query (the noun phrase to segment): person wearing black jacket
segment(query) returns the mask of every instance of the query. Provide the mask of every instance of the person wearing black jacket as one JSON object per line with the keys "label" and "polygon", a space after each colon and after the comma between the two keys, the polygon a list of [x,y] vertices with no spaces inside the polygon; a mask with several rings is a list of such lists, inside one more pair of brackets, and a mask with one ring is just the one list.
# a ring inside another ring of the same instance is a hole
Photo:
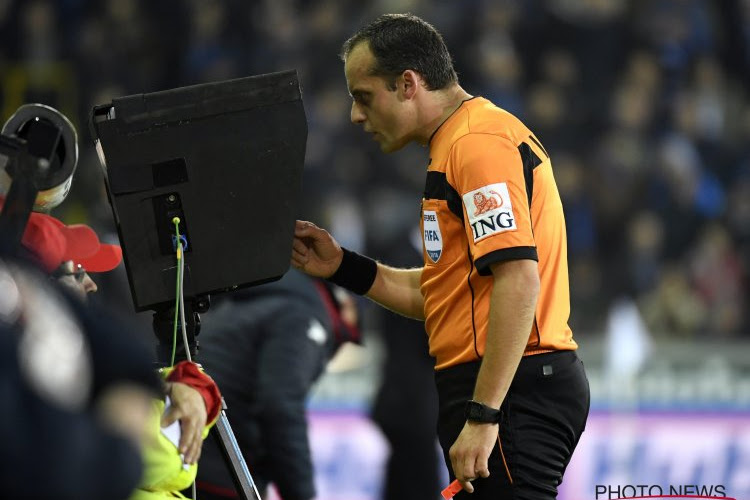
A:
{"label": "person wearing black jacket", "polygon": [[[238,291],[226,296],[217,306],[203,316],[198,360],[217,383],[227,403],[227,415],[251,474],[262,495],[269,483],[273,483],[284,500],[309,500],[315,497],[312,465],[308,440],[305,404],[310,389],[340,345],[347,341],[359,342],[355,300],[344,291],[325,282],[291,270],[279,281]],[[207,440],[199,464],[197,486],[202,500],[237,498],[227,467],[213,441]]]}

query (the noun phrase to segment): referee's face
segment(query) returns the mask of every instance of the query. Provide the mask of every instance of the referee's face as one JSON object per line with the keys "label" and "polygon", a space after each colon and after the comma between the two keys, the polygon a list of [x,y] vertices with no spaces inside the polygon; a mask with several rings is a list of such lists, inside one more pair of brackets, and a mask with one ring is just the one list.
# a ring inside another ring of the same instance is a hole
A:
{"label": "referee's face", "polygon": [[397,82],[396,89],[391,89],[385,78],[370,74],[375,60],[367,42],[362,42],[354,47],[346,58],[345,71],[349,92],[352,98],[351,121],[362,126],[366,132],[372,134],[372,138],[379,143],[381,150],[386,153],[399,150],[414,138],[411,135],[414,114],[412,102],[404,98]]}

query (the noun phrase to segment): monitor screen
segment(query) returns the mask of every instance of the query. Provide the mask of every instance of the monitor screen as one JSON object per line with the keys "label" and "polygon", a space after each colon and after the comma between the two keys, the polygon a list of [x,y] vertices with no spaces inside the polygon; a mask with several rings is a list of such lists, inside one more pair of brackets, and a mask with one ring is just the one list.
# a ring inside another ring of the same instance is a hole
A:
{"label": "monitor screen", "polygon": [[184,295],[190,297],[227,291],[278,279],[288,270],[295,222],[300,207],[301,183],[305,154],[307,126],[296,70],[116,98],[111,103],[93,108],[90,126],[104,171],[109,197],[122,246],[125,265],[136,310],[156,309],[174,302],[176,291],[176,237],[173,217],[179,217],[185,258]]}

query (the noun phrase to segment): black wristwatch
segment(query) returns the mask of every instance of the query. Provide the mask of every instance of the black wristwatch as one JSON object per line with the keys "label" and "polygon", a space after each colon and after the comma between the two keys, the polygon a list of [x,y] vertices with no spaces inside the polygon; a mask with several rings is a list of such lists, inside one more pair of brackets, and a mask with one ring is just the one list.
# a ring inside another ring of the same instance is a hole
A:
{"label": "black wristwatch", "polygon": [[483,423],[499,423],[501,418],[501,410],[495,409],[473,400],[469,400],[466,404],[465,409],[465,418],[469,421]]}

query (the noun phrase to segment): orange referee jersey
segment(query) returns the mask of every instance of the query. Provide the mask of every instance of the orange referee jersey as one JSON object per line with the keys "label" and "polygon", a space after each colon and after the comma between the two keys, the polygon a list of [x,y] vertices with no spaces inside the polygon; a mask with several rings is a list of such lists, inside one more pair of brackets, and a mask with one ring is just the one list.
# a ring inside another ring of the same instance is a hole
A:
{"label": "orange referee jersey", "polygon": [[538,261],[541,287],[533,325],[530,333],[525,355],[556,350],[572,350],[577,348],[568,324],[570,309],[565,223],[559,194],[554,180],[549,156],[540,143],[520,120],[483,98],[477,97],[466,101],[437,129],[430,142],[430,160],[422,208],[422,231],[424,239],[424,267],[421,278],[421,291],[424,297],[426,325],[431,354],[436,357],[436,370],[483,357],[488,324],[490,293],[493,285],[490,264],[504,260],[532,259]]}

